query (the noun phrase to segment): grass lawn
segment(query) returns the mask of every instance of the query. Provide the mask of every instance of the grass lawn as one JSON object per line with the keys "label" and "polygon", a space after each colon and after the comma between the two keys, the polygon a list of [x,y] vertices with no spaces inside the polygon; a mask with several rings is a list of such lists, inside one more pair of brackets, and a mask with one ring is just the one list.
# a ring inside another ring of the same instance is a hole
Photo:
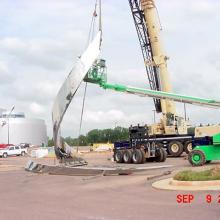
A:
{"label": "grass lawn", "polygon": [[220,180],[220,167],[216,167],[214,168],[202,171],[195,171],[189,170],[181,171],[174,176],[174,180],[185,181],[201,181],[216,180]]}

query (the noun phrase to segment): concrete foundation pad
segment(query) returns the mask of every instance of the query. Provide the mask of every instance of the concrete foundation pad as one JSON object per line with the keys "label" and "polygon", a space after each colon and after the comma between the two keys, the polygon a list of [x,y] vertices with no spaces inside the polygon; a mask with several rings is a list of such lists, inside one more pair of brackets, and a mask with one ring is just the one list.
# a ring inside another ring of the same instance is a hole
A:
{"label": "concrete foundation pad", "polygon": [[28,162],[25,168],[28,171],[38,173],[45,173],[53,175],[59,175],[80,176],[85,176],[104,175],[128,175],[134,173],[143,171],[150,170],[160,169],[173,167],[173,165],[165,165],[161,166],[161,165],[157,166],[143,167],[131,167],[127,168],[121,167],[93,167],[85,166],[73,167],[65,166],[59,165],[61,166],[55,166],[47,165],[36,163],[32,161],[28,161]]}

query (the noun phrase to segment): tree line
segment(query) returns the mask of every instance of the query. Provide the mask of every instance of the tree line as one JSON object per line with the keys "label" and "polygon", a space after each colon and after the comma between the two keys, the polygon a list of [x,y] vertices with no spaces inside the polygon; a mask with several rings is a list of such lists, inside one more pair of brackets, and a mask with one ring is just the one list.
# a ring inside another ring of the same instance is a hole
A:
{"label": "tree line", "polygon": [[[90,131],[85,135],[81,135],[77,138],[68,137],[64,138],[64,140],[68,145],[73,146],[86,146],[91,145],[94,143],[108,143],[106,142],[113,143],[118,141],[127,140],[128,140],[129,136],[129,133],[128,128],[119,127],[119,126],[113,129],[94,129]],[[53,140],[49,138],[48,142],[48,146],[54,146]]]}

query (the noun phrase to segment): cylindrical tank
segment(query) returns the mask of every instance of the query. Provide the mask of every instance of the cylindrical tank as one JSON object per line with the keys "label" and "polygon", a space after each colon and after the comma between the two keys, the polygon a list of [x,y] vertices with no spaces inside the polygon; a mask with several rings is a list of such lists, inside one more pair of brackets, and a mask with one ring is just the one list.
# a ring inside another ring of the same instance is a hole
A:
{"label": "cylindrical tank", "polygon": [[7,113],[2,113],[0,116],[0,143],[2,143],[7,144],[7,143],[16,145],[22,143],[27,143],[38,146],[47,145],[47,131],[45,121],[40,119],[31,119],[25,118],[24,114],[18,113],[14,113],[10,115],[7,115]]}

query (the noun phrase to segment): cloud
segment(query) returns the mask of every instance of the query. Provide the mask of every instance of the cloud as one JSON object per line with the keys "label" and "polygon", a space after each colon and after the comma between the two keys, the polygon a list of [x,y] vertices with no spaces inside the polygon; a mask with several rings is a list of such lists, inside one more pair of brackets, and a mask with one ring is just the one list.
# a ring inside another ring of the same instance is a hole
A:
{"label": "cloud", "polygon": [[6,50],[10,53],[15,55],[21,53],[22,53],[26,50],[28,49],[27,44],[26,44],[19,39],[14,37],[9,37],[2,39],[0,42],[0,48],[4,50]]}
{"label": "cloud", "polygon": [[6,54],[13,56],[13,60],[18,62],[22,65],[28,65],[28,66],[32,65],[43,68],[56,71],[63,68],[63,63],[67,63],[68,55],[76,53],[73,57],[77,57],[80,53],[81,49],[79,45],[74,43],[79,41],[83,39],[82,34],[78,31],[75,32],[71,31],[67,33],[63,39],[57,40],[52,39],[52,38],[23,40],[18,38],[13,38],[7,37],[0,40],[0,49]]}
{"label": "cloud", "polygon": [[191,10],[195,13],[197,14],[195,15],[201,15],[203,16],[208,15],[212,15],[213,13],[214,11],[215,13],[220,6],[219,2],[217,1],[215,1],[214,5],[213,2],[206,0],[198,0],[200,1],[196,0],[198,1],[191,1]]}
{"label": "cloud", "polygon": [[30,111],[35,114],[41,114],[45,112],[45,108],[41,105],[35,102],[32,102],[29,107]]}
{"label": "cloud", "polygon": [[[28,117],[39,117],[45,119],[50,137],[52,132],[51,117],[51,110],[54,99],[61,85],[78,57],[84,49],[87,41],[89,25],[94,5],[90,0],[79,1],[63,0],[46,0],[32,1],[22,0],[20,1],[2,1],[0,10],[1,18],[0,47],[0,72],[1,88],[0,99],[2,107],[9,108],[15,104],[17,111],[24,111]],[[220,47],[218,43],[220,34],[215,28],[219,26],[220,18],[220,1],[196,0],[170,0],[168,5],[166,1],[158,0],[157,5],[163,28],[162,38],[165,50],[170,59],[168,64],[173,90],[178,93],[220,99],[219,95],[220,91],[218,84],[220,77],[219,73],[220,67],[219,59],[220,53]],[[107,60],[108,78],[110,82],[140,87],[149,88],[148,81],[134,24],[127,1],[103,1],[103,38],[102,57]],[[153,103],[151,99],[109,91],[102,90],[97,85],[90,85],[87,91],[85,111],[83,122],[83,134],[94,128],[101,128],[114,127],[117,121],[117,125],[128,126],[132,124],[150,124],[153,120]],[[81,111],[83,91],[83,87],[81,87],[69,108],[62,125],[63,136],[77,136]],[[188,113],[193,123],[206,122],[219,123],[218,110],[209,110],[187,105]],[[183,115],[182,105],[177,104],[178,112]]]}
{"label": "cloud", "polygon": [[90,123],[94,123],[92,122],[99,123],[107,123],[111,122],[113,123],[119,121],[124,121],[125,117],[124,113],[122,111],[115,109],[113,109],[106,112],[100,111],[94,112],[96,111],[91,111],[87,110],[85,113],[85,121],[89,122]]}
{"label": "cloud", "polygon": [[9,71],[8,66],[5,62],[1,61],[0,62],[0,81],[2,86],[4,86],[8,84],[13,82],[14,80],[12,76]]}

